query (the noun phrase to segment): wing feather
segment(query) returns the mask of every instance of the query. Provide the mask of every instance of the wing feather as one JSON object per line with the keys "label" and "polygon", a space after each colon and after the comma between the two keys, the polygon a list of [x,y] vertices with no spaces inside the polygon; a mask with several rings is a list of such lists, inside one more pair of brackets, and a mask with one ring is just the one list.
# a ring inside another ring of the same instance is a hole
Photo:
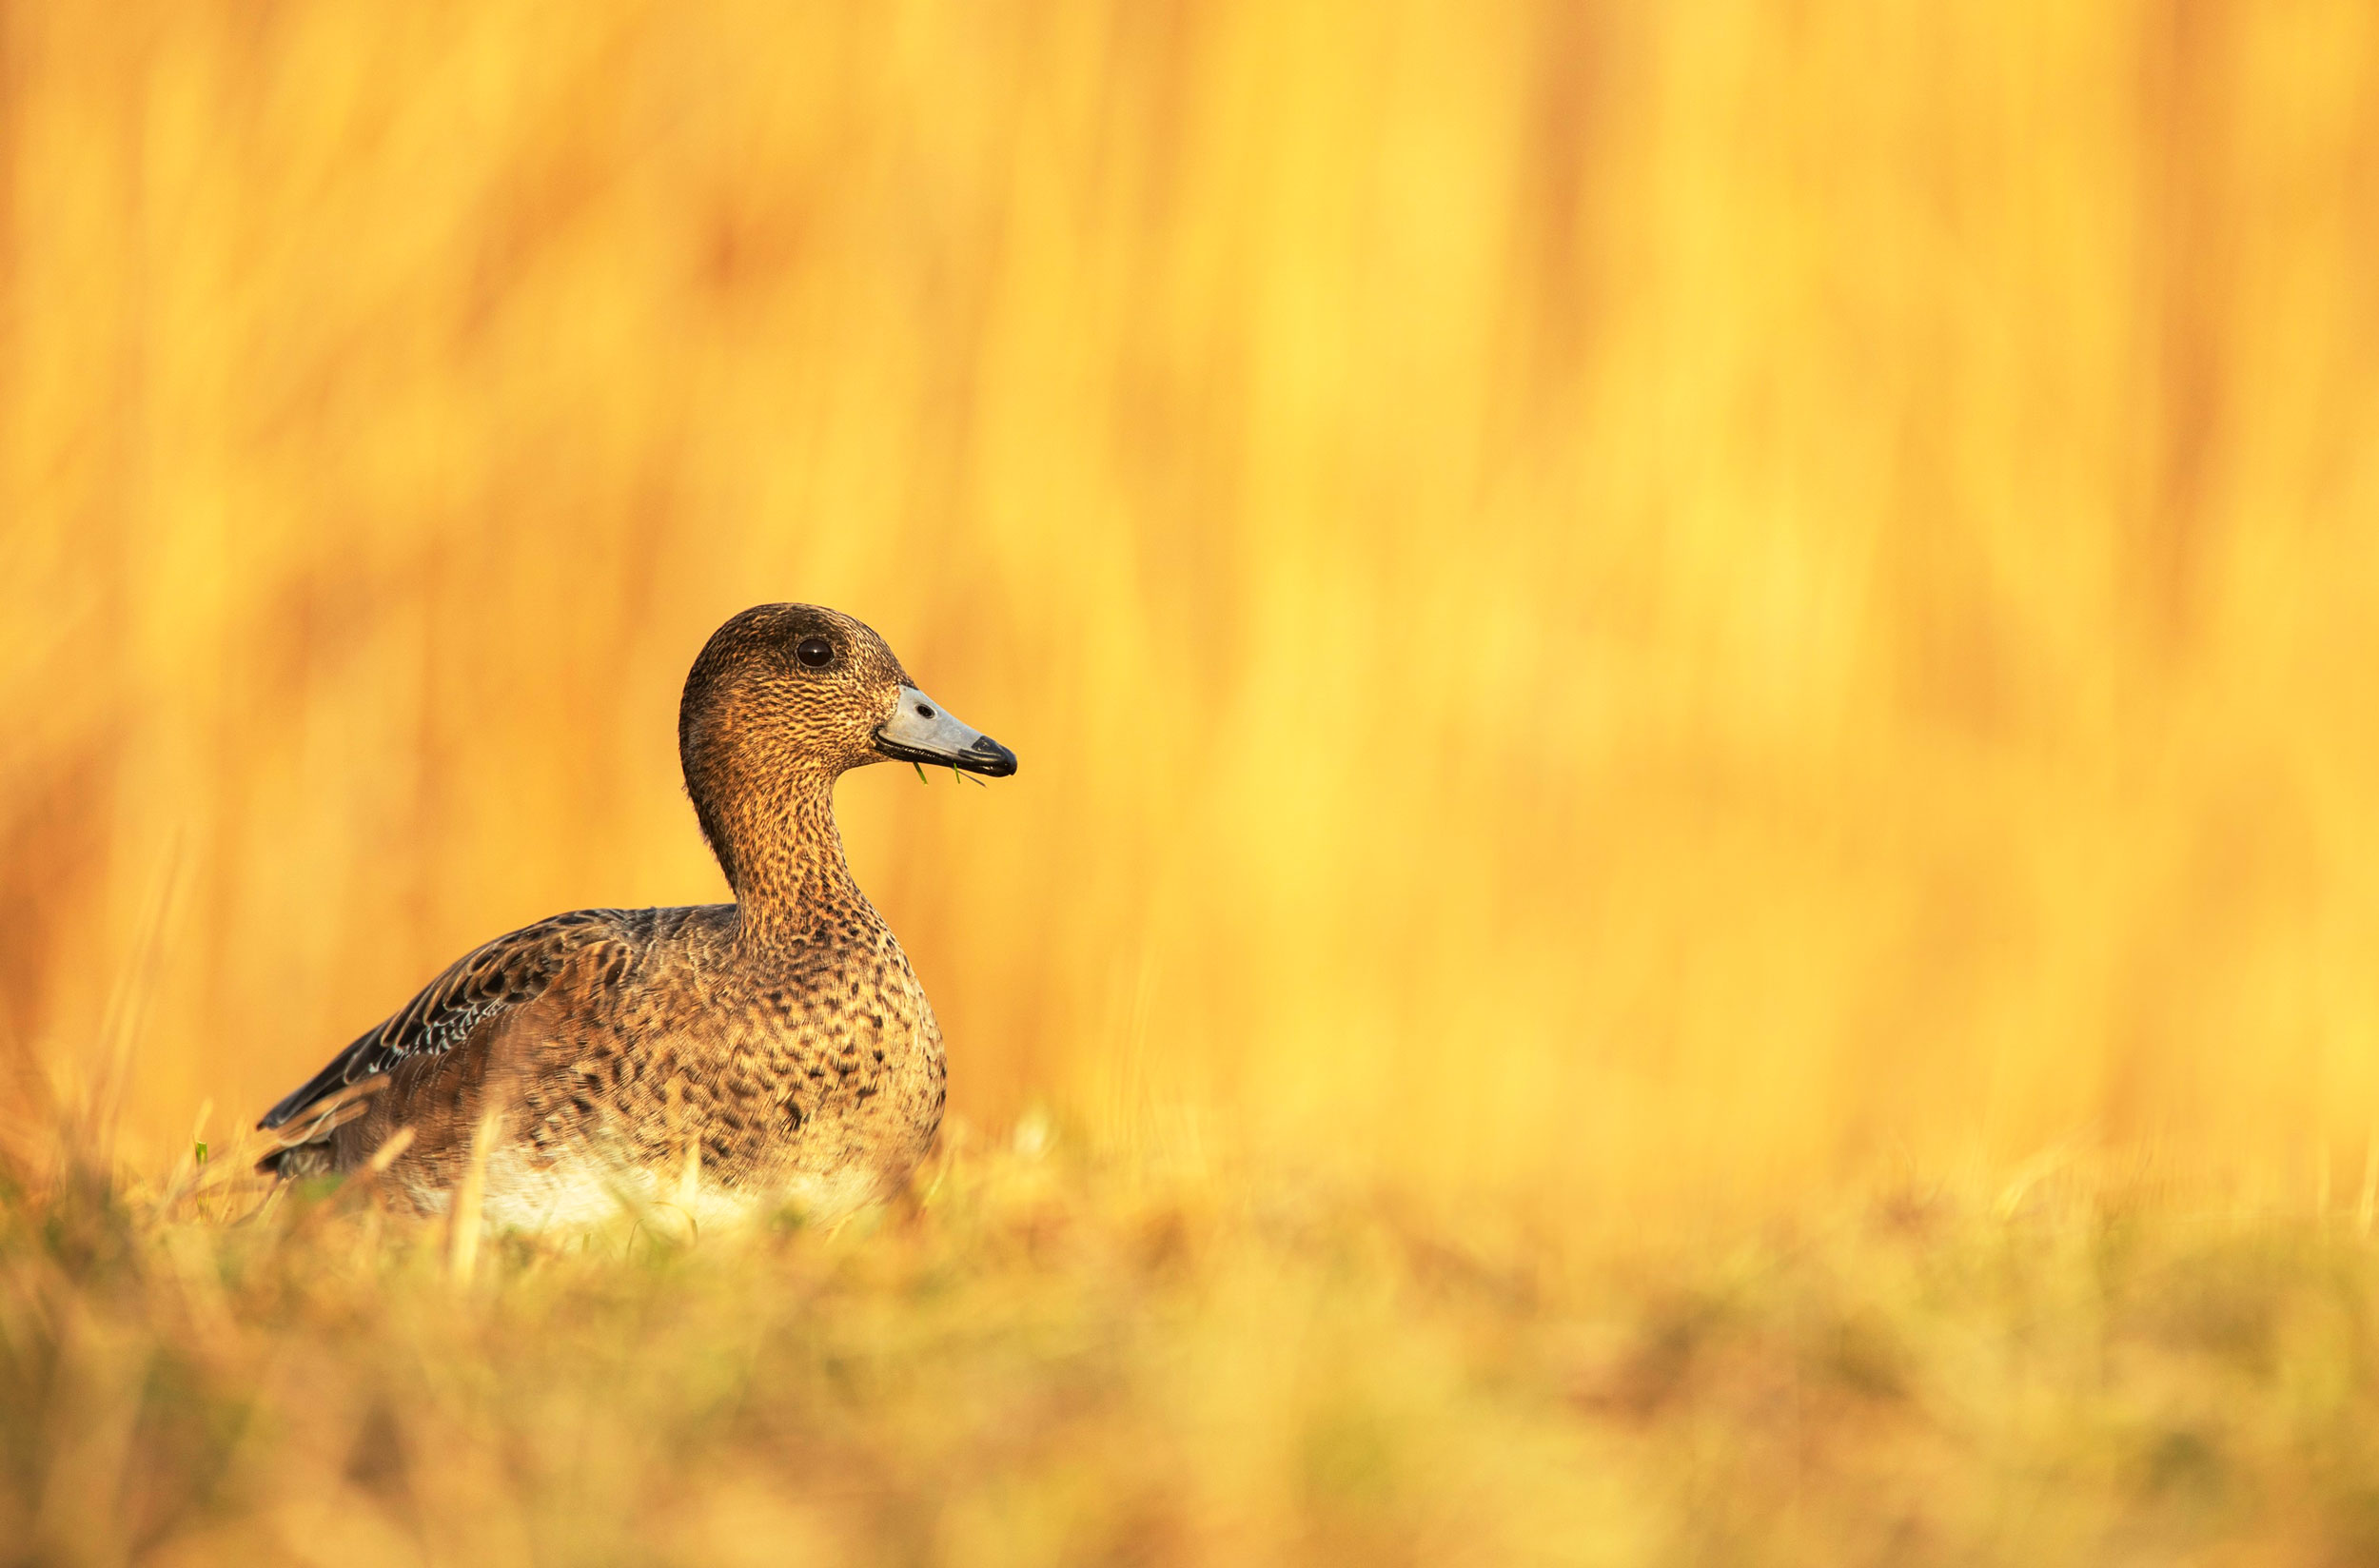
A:
{"label": "wing feather", "polygon": [[555,916],[492,940],[460,959],[388,1019],[353,1041],[304,1085],[274,1106],[258,1125],[269,1131],[324,1102],[343,1099],[349,1088],[386,1073],[406,1059],[452,1050],[491,1019],[541,994],[570,961],[592,948],[611,943],[621,950],[604,962],[605,972],[616,978],[634,955],[626,919],[616,910],[586,910]]}

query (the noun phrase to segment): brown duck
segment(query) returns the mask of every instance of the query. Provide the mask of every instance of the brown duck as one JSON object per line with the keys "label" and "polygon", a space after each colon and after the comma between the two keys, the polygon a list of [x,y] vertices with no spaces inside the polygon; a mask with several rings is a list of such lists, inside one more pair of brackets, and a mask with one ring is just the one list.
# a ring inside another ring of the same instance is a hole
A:
{"label": "brown duck", "polygon": [[522,1227],[600,1221],[626,1203],[670,1201],[707,1214],[785,1201],[835,1212],[896,1189],[933,1144],[945,1102],[945,1053],[932,1009],[892,931],[852,879],[832,810],[834,784],[846,770],[892,758],[1005,777],[1017,770],[1013,755],[925,697],[872,628],[824,607],[780,603],[742,612],[711,637],[688,675],[679,715],[680,765],[701,829],[736,896],[731,905],[562,913],[494,940],[464,956],[387,1020],[355,1041],[261,1120],[280,1145],[261,1164],[285,1177],[353,1169],[406,1127],[412,1131],[387,1178],[422,1210],[439,1212],[483,1140],[486,1219]]}

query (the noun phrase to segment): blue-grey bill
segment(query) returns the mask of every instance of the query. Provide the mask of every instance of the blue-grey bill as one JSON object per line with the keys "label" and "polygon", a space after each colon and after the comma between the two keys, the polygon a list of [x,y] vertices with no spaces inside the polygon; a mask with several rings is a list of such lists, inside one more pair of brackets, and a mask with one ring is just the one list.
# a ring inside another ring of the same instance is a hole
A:
{"label": "blue-grey bill", "polygon": [[995,777],[1011,776],[1018,770],[1014,754],[952,715],[921,691],[903,686],[894,714],[875,732],[876,751],[895,759],[941,765]]}

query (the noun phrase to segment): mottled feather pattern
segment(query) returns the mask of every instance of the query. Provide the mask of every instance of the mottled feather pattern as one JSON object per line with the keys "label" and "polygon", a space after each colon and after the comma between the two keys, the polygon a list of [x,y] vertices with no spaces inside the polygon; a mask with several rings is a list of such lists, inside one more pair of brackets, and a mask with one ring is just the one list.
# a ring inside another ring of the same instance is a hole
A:
{"label": "mottled feather pattern", "polygon": [[410,1056],[442,1053],[462,1045],[478,1026],[507,1009],[535,998],[559,974],[571,953],[591,943],[624,938],[631,917],[625,911],[591,910],[557,915],[490,941],[461,959],[417,994],[407,1006],[353,1042],[312,1079],[274,1107],[260,1122],[262,1128],[276,1128],[316,1103],[372,1075],[383,1073]]}
{"label": "mottled feather pattern", "polygon": [[[947,1081],[940,1031],[905,952],[849,873],[832,812],[832,788],[842,772],[881,758],[875,740],[909,678],[872,630],[834,612],[797,604],[746,611],[712,637],[689,676],[679,724],[681,760],[699,822],[737,896],[734,904],[562,913],[482,946],[447,970],[396,1014],[354,1042],[264,1119],[285,1143],[265,1164],[285,1175],[355,1168],[402,1127],[416,1134],[389,1172],[393,1186],[425,1210],[438,1210],[467,1162],[482,1111],[497,1112],[502,1139],[487,1152],[486,1213],[499,1223],[533,1225],[596,1218],[639,1197],[711,1212],[774,1197],[837,1208],[895,1187],[929,1150],[942,1116]],[[1013,756],[986,742],[1006,773]]]}

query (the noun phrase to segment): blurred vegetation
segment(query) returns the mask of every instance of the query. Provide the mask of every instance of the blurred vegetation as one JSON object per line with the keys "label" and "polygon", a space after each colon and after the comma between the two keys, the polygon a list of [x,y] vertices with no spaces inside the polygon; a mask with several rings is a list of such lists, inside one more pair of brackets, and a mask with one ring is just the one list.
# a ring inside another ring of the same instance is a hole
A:
{"label": "blurred vegetation", "polygon": [[111,997],[141,995],[127,1137],[166,1159],[199,1101],[261,1107],[470,944],[559,909],[719,897],[678,789],[671,720],[681,675],[708,630],[748,602],[806,598],[870,618],[934,695],[1022,755],[1013,788],[954,792],[878,769],[841,792],[855,868],[911,949],[948,1028],[958,1108],[997,1125],[1039,1101],[1111,1136],[1212,1136],[1414,1180],[1760,1201],[1903,1160],[2018,1159],[2054,1141],[2159,1141],[2312,1191],[2325,1138],[2350,1185],[2379,1108],[2379,16],[2359,3],[1466,5],[248,5],[0,9],[0,1040],[69,1069],[103,1051]]}
{"label": "blurred vegetation", "polygon": [[65,1163],[14,1170],[0,1202],[0,1561],[55,1563],[1414,1563],[2045,1564],[2362,1562],[2379,1552],[2379,1260],[2365,1217],[2261,1211],[2142,1177],[2064,1167],[1998,1190],[1901,1186],[1724,1242],[1581,1247],[1563,1227],[1480,1225],[1370,1191],[1097,1158],[1029,1123],[997,1147],[957,1138],[910,1203],[825,1233],[786,1223],[691,1241],[663,1218],[569,1242],[509,1239],[462,1291],[446,1277],[440,1228],[381,1212],[366,1187],[300,1186],[271,1202],[191,1169],[128,1188]]}
{"label": "blurred vegetation", "polygon": [[[2379,1104],[2379,11],[2351,0],[1846,0],[1329,6],[1239,3],[0,3],[0,1557],[64,1562],[263,1560],[2316,1562],[2379,1556],[2370,1219]],[[721,897],[677,779],[673,707],[694,650],[735,609],[780,598],[831,602],[884,631],[928,691],[1021,754],[1018,778],[981,792],[872,770],[841,792],[855,868],[903,937],[945,1023],[960,1125],[1056,1130],[951,1148],[915,1202],[837,1230],[497,1243],[462,1293],[425,1234],[350,1188],[262,1194],[187,1152],[199,1105],[236,1127],[474,942],[561,909]]]}

